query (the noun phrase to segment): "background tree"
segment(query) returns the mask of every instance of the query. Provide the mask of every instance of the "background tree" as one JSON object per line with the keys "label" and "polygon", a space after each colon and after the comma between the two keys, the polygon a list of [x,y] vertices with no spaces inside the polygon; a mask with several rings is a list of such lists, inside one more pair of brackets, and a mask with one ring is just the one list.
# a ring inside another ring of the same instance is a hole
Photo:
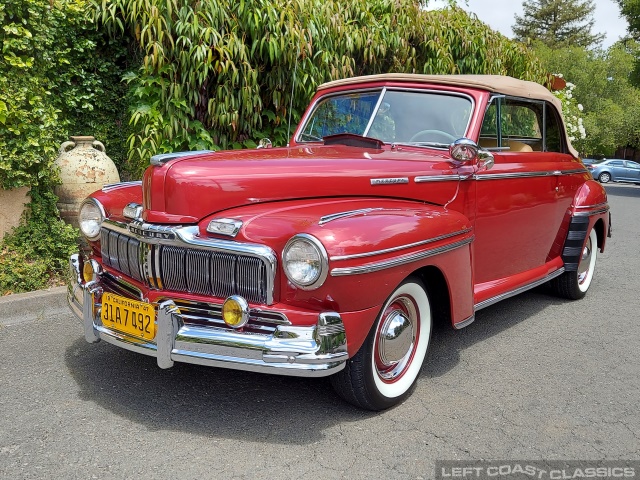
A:
{"label": "background tree", "polygon": [[96,31],[95,24],[85,16],[89,8],[87,0],[1,0],[0,5],[0,188],[30,187],[31,200],[28,210],[19,227],[11,234],[6,235],[0,245],[0,294],[43,288],[67,269],[67,256],[76,249],[77,231],[59,219],[52,187],[57,177],[52,167],[60,144],[71,134],[93,134],[105,143],[110,155],[121,164],[127,157],[128,120],[126,102],[127,87],[120,82],[126,66],[126,44],[112,41],[103,33]]}
{"label": "background tree", "polygon": [[628,20],[628,29],[629,33],[635,40],[640,41],[640,0],[617,0],[617,2],[620,6],[622,15]]}
{"label": "background tree", "polygon": [[577,46],[563,49],[552,49],[541,43],[532,44],[534,52],[549,72],[562,73],[566,80],[576,85],[573,94],[578,102],[583,107],[584,125],[587,132],[586,138],[580,145],[581,153],[591,156],[596,155],[612,157],[619,147],[640,148],[640,90],[631,83],[630,75],[639,45],[635,42],[630,40],[626,42],[618,42],[605,51],[596,51]]}
{"label": "background tree", "polygon": [[[629,36],[637,42],[640,42],[640,0],[617,0],[618,3],[621,9],[621,15],[625,17],[628,23],[628,30]],[[636,59],[632,76],[632,81],[636,86],[640,86],[640,52],[636,50]]]}
{"label": "background tree", "polygon": [[592,0],[527,0],[523,2],[524,16],[515,15],[515,24],[512,28],[516,40],[526,43],[537,40],[552,48],[557,48],[577,46],[588,48],[598,47],[604,38],[603,34],[592,34],[594,23],[593,13],[595,8]]}

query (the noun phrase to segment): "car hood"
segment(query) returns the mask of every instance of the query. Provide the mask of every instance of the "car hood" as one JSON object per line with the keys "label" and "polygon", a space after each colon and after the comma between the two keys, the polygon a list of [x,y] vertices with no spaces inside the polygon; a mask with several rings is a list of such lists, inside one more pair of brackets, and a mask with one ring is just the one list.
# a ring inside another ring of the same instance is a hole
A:
{"label": "car hood", "polygon": [[[151,166],[145,173],[143,184],[144,219],[151,222],[170,223],[196,222],[208,215],[235,207],[253,204],[305,198],[358,197],[414,198],[441,206],[451,198],[457,178],[455,166],[451,162],[447,152],[409,147],[366,148],[342,146],[317,146],[312,146],[216,152],[175,159],[159,166]],[[416,182],[416,177],[424,178],[451,175],[450,182],[444,177],[438,182]]]}

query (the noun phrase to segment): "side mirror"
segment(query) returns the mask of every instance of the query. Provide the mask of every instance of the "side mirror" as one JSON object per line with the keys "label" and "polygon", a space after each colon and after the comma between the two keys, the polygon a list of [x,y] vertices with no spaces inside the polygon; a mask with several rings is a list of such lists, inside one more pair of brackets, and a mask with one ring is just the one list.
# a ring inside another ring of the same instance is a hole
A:
{"label": "side mirror", "polygon": [[449,153],[452,159],[463,164],[470,163],[477,160],[478,170],[488,170],[492,168],[494,164],[494,158],[491,152],[480,147],[473,141],[467,138],[461,138],[453,142],[449,147]]}

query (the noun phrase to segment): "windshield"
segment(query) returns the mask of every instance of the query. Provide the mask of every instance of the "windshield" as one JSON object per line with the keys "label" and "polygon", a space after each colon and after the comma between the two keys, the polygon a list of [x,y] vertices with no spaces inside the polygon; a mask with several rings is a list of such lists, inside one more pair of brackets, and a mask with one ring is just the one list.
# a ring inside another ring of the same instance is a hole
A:
{"label": "windshield", "polygon": [[464,136],[469,123],[472,110],[472,102],[468,97],[441,93],[381,89],[379,90],[345,93],[322,98],[315,106],[296,140],[298,142],[317,142],[330,135],[348,133],[375,138],[387,143],[447,145]]}

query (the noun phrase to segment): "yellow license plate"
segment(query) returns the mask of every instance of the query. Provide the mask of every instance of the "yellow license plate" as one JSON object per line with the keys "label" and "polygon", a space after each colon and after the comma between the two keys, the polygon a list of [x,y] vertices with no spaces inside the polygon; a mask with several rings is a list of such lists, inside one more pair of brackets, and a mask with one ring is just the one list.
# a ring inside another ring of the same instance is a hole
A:
{"label": "yellow license plate", "polygon": [[148,340],[154,339],[156,334],[155,319],[155,309],[151,304],[130,299],[110,293],[103,293],[102,300],[101,319],[104,326],[130,335]]}

